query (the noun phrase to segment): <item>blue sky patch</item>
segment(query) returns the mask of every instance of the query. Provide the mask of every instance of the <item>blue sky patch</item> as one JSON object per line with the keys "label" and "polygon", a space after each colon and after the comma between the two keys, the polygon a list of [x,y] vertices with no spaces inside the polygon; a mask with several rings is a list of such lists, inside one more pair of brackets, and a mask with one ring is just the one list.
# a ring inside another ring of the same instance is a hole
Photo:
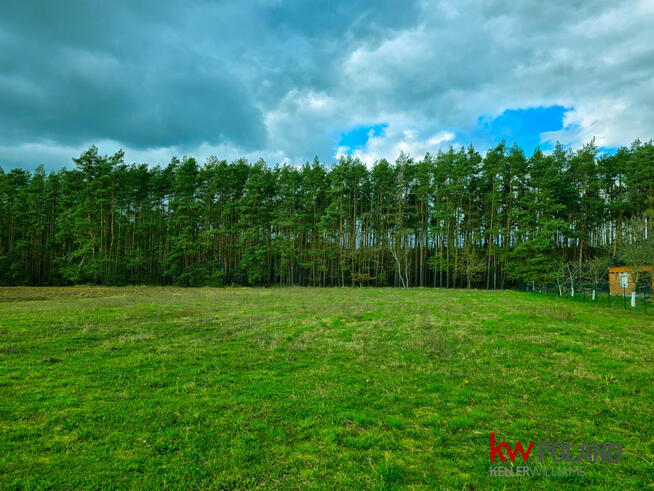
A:
{"label": "blue sky patch", "polygon": [[383,135],[385,129],[388,125],[386,122],[373,125],[365,126],[357,126],[347,131],[340,134],[338,145],[340,147],[346,147],[350,150],[346,153],[350,153],[356,149],[363,149],[371,136],[379,136]]}
{"label": "blue sky patch", "polygon": [[563,129],[563,119],[566,112],[572,109],[557,105],[545,107],[508,109],[495,118],[482,117],[478,119],[477,127],[469,137],[474,142],[485,143],[491,146],[497,144],[504,138],[509,146],[516,142],[529,155],[538,145],[543,150],[548,150],[552,148],[552,144],[548,142],[541,143],[540,137],[542,133]]}

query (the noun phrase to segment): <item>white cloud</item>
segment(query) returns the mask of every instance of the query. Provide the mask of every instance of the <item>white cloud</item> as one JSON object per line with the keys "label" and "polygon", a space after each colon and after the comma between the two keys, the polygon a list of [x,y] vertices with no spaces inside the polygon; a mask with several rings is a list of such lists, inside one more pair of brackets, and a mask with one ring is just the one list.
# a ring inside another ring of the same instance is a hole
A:
{"label": "white cloud", "polygon": [[[541,135],[543,141],[558,139],[565,143],[579,145],[596,136],[598,145],[609,146],[628,144],[636,138],[654,137],[654,33],[649,26],[654,25],[654,10],[651,2],[605,3],[571,3],[568,8],[556,3],[522,2],[522,8],[503,8],[501,2],[489,2],[486,9],[475,9],[476,2],[457,2],[457,8],[446,2],[425,2],[421,22],[413,28],[396,33],[377,46],[359,48],[347,59],[344,71],[348,87],[357,87],[356,95],[349,93],[352,108],[359,100],[367,119],[374,118],[375,112],[389,122],[390,129],[399,123],[387,114],[396,114],[402,121],[412,120],[419,129],[434,128],[439,131],[465,133],[472,129],[480,115],[497,116],[507,109],[559,105],[573,108],[566,116],[562,130]],[[386,150],[423,148],[407,133],[405,138],[372,138],[362,154],[379,152],[382,139]]]}
{"label": "white cloud", "polygon": [[428,152],[434,154],[441,148],[448,147],[453,141],[455,137],[454,133],[448,132],[443,132],[424,139],[416,129],[402,129],[402,126],[397,126],[390,124],[381,135],[371,135],[366,144],[363,148],[354,150],[351,154],[370,166],[380,159],[385,158],[390,161],[395,160],[402,152],[421,159]]}
{"label": "white cloud", "polygon": [[427,141],[431,145],[438,145],[444,142],[448,142],[453,140],[455,138],[455,134],[454,133],[446,131],[434,136]]}

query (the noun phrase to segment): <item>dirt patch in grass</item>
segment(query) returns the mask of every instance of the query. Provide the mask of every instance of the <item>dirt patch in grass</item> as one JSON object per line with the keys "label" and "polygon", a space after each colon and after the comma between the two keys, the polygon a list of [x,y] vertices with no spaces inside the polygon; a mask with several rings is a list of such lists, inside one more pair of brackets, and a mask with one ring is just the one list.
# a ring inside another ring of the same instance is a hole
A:
{"label": "dirt patch in grass", "polygon": [[108,297],[127,294],[131,291],[126,288],[113,288],[99,287],[78,286],[74,287],[0,287],[0,302],[11,302],[34,301],[75,299]]}

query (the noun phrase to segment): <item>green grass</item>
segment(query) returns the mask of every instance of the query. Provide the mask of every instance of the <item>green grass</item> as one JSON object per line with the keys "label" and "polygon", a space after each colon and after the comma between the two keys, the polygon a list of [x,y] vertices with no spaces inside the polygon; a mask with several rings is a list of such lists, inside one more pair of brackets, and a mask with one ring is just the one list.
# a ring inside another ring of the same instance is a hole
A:
{"label": "green grass", "polygon": [[[210,289],[73,287],[69,288],[0,288],[0,488],[81,488],[116,487],[334,489],[448,488],[452,489],[596,487],[607,489],[651,488],[654,478],[654,317],[636,312],[611,310],[580,303],[516,292],[453,291],[428,289]],[[624,450],[620,463],[584,464],[585,477],[502,478],[489,476],[489,432],[494,431],[500,441],[618,441]]]}
{"label": "green grass", "polygon": [[[585,289],[577,292],[575,296],[571,297],[569,293],[565,293],[558,298],[571,302],[589,303],[596,307],[609,308],[618,311],[629,310],[633,312],[642,312],[650,315],[654,315],[654,300],[649,292],[646,296],[638,295],[635,307],[631,307],[631,296],[622,293],[610,295],[604,292],[598,292],[596,295],[596,300],[592,301],[592,289]],[[554,289],[550,289],[545,292],[541,291],[535,292],[528,291],[533,295],[544,297],[555,297],[560,295]]]}

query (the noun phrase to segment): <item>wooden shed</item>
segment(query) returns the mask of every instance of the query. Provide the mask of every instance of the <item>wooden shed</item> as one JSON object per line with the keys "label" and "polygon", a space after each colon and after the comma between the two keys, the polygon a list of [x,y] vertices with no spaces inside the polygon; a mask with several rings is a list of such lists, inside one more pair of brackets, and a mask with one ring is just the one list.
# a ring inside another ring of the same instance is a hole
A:
{"label": "wooden shed", "polygon": [[[633,290],[633,281],[629,272],[631,269],[626,266],[617,266],[609,268],[609,278],[610,294],[622,294],[624,293],[630,295]],[[652,270],[651,266],[643,267],[643,271],[648,272]],[[652,279],[652,285],[654,289],[654,276]]]}

